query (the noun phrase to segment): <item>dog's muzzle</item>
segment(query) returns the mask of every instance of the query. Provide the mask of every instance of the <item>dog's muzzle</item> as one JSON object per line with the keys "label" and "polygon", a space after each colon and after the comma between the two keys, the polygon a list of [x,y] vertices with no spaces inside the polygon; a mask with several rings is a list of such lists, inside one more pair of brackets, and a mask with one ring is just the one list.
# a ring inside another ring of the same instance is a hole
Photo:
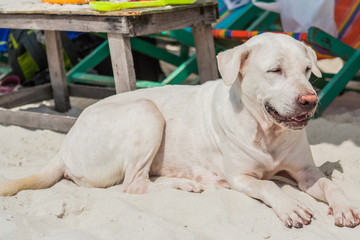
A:
{"label": "dog's muzzle", "polygon": [[315,112],[316,107],[318,102],[318,97],[314,94],[305,94],[303,95],[299,95],[295,105],[294,114],[285,116],[280,114],[271,104],[267,102],[264,107],[266,111],[275,122],[283,126],[293,130],[299,130],[303,128],[307,125],[309,118],[311,118]]}

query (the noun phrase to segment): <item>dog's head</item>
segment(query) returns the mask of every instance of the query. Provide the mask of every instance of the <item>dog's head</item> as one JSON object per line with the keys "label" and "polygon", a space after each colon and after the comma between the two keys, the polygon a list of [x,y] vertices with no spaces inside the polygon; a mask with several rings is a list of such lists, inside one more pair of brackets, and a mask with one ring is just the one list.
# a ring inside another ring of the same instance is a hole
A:
{"label": "dog's head", "polygon": [[282,127],[295,130],[300,129],[306,126],[308,120],[315,112],[318,100],[316,93],[309,81],[310,76],[312,71],[317,77],[321,77],[321,73],[316,65],[316,54],[311,48],[287,35],[270,33],[264,33],[252,38],[242,45],[226,51],[222,52],[217,56],[219,69],[225,84],[236,86],[240,95],[239,97],[245,106],[251,111],[256,111],[256,116],[262,116],[265,120],[270,121]]}

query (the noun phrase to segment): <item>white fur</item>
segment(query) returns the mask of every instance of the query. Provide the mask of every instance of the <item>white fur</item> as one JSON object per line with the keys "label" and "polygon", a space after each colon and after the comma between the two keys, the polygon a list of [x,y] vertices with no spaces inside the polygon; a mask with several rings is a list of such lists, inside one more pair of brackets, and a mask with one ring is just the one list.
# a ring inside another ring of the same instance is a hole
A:
{"label": "white fur", "polygon": [[[104,99],[86,109],[81,115],[67,136],[60,152],[44,170],[30,179],[17,180],[0,185],[0,195],[12,195],[23,189],[47,188],[63,177],[69,178],[81,186],[96,187],[106,187],[123,182],[123,190],[130,193],[142,193],[167,187],[172,187],[189,191],[200,192],[206,184],[231,188],[261,200],[272,208],[282,221],[289,227],[300,227],[311,222],[312,211],[285,194],[270,178],[280,171],[286,171],[299,183],[299,187],[313,196],[330,204],[337,225],[352,227],[359,224],[360,209],[348,201],[342,192],[315,167],[304,127],[290,127],[278,122],[267,111],[264,105],[269,104],[282,116],[293,117],[303,114],[313,115],[315,108],[308,111],[301,110],[298,105],[299,95],[316,95],[309,81],[310,70],[317,75],[322,75],[316,66],[316,56],[312,49],[286,35],[268,33],[257,36],[240,46],[219,54],[218,59],[219,69],[224,80],[212,81],[199,86],[169,86],[124,93]],[[159,178],[153,182],[148,179],[153,176]]]}

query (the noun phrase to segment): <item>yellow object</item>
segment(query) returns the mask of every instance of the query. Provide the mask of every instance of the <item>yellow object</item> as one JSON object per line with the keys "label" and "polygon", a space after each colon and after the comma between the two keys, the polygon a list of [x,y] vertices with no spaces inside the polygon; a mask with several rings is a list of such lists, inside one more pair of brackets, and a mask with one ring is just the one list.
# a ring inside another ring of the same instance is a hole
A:
{"label": "yellow object", "polygon": [[43,3],[60,4],[88,4],[90,2],[95,0],[42,0]]}
{"label": "yellow object", "polygon": [[196,0],[158,0],[156,1],[148,1],[126,2],[114,2],[98,1],[94,1],[90,3],[90,7],[98,11],[116,11],[120,10],[124,8],[138,8],[153,7],[171,5],[175,5],[190,4],[196,2]]}

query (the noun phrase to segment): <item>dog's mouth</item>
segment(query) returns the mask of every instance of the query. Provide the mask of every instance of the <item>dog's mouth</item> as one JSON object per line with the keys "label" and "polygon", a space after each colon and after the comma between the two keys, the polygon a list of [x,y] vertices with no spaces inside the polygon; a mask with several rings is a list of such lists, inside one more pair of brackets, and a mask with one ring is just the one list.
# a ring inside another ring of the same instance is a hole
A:
{"label": "dog's mouth", "polygon": [[279,124],[293,130],[299,130],[303,128],[307,125],[308,121],[308,120],[312,115],[312,114],[308,112],[304,112],[298,115],[290,116],[283,116],[278,113],[274,107],[272,107],[269,103],[265,103],[265,108],[267,112],[271,117],[274,120]]}

